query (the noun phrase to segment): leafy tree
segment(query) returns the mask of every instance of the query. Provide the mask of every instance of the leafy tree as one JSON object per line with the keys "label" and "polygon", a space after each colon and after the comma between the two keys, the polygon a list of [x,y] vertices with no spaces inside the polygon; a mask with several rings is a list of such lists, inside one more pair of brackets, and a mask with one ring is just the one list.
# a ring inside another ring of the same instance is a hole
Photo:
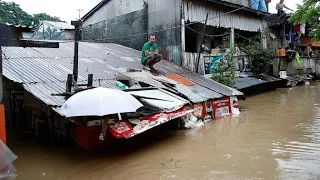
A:
{"label": "leafy tree", "polygon": [[263,48],[262,44],[258,42],[253,42],[250,46],[250,48],[244,51],[247,53],[250,58],[252,67],[251,67],[255,72],[260,73],[268,73],[267,70],[272,61],[272,56],[273,52],[271,50]]}
{"label": "leafy tree", "polygon": [[212,79],[218,82],[227,86],[232,87],[235,83],[234,79],[235,77],[235,71],[232,62],[233,54],[234,53],[230,52],[228,54],[223,57],[225,58],[215,63],[215,69],[213,73],[212,71]]}
{"label": "leafy tree", "polygon": [[17,25],[31,25],[38,26],[40,22],[44,20],[55,21],[60,21],[62,20],[58,17],[53,17],[45,13],[42,13],[31,15],[21,9],[19,5],[13,2],[5,2],[0,0],[0,23],[4,24],[7,23]]}
{"label": "leafy tree", "polygon": [[21,9],[19,5],[13,2],[8,2],[0,1],[0,23],[8,23],[18,25],[18,24],[25,25],[32,25],[33,21],[33,17],[26,12]]}
{"label": "leafy tree", "polygon": [[303,0],[303,5],[297,5],[297,11],[290,17],[289,21],[297,23],[309,23],[311,26],[311,30],[312,30],[309,35],[313,37],[317,40],[320,40],[320,20],[319,22],[320,15],[320,11],[319,0]]}
{"label": "leafy tree", "polygon": [[50,21],[54,21],[63,22],[60,18],[55,16],[53,17],[45,13],[38,13],[40,14],[35,14],[34,13],[33,18],[36,24],[39,24],[40,22],[45,20]]}

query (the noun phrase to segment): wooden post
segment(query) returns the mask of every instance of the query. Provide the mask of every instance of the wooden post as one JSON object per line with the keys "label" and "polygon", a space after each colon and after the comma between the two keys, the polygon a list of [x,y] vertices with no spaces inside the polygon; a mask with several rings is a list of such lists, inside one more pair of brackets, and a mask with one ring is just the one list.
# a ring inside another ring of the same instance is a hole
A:
{"label": "wooden post", "polygon": [[4,103],[3,102],[3,89],[2,76],[3,72],[2,68],[3,64],[2,66],[3,62],[2,53],[2,48],[0,45],[0,104]]}
{"label": "wooden post", "polygon": [[80,35],[80,31],[81,21],[72,21],[71,24],[75,26],[75,36],[74,51],[74,55],[73,72],[74,79],[77,83],[78,75],[78,57],[79,59],[78,55]]}
{"label": "wooden post", "polygon": [[0,140],[4,143],[6,144],[6,133],[5,118],[5,111],[4,104],[0,104]]}
{"label": "wooden post", "polygon": [[201,33],[200,44],[198,47],[198,54],[196,66],[196,73],[198,73],[199,69],[200,58],[201,54],[201,49],[202,45],[203,37],[205,33],[207,24],[208,16],[208,12],[206,15],[206,18],[202,34]]}
{"label": "wooden post", "polygon": [[183,19],[181,19],[181,51],[184,52],[185,52],[185,46],[186,44],[185,39],[186,41],[185,34],[185,20]]}
{"label": "wooden post", "polygon": [[6,134],[5,117],[5,111],[3,101],[3,91],[2,74],[2,65],[3,61],[2,54],[2,48],[0,45],[0,139],[5,145],[6,143]]}
{"label": "wooden post", "polygon": [[230,38],[230,47],[231,51],[234,51],[235,45],[235,34],[233,26],[231,29]]}

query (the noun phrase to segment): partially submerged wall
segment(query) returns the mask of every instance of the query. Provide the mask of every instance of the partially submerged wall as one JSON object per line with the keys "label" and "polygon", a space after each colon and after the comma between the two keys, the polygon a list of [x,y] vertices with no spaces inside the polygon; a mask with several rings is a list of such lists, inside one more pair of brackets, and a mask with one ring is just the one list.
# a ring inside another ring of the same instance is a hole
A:
{"label": "partially submerged wall", "polygon": [[315,59],[317,58],[301,57],[300,60],[300,66],[299,64],[295,59],[291,59],[278,57],[275,57],[273,60],[273,74],[274,76],[279,77],[279,71],[286,71],[286,72],[288,76],[300,74],[309,74],[318,73],[319,65],[319,60]]}

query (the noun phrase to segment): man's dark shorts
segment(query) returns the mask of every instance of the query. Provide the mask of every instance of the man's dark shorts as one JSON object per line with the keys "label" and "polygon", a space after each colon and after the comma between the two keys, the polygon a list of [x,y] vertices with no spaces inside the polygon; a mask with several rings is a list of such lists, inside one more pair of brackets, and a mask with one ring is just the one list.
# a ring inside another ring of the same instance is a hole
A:
{"label": "man's dark shorts", "polygon": [[148,59],[150,61],[149,65],[150,64],[154,61],[156,60],[160,60],[162,57],[162,55],[160,54],[153,54],[155,55],[150,55],[145,57],[142,61],[142,63],[145,67],[147,64]]}

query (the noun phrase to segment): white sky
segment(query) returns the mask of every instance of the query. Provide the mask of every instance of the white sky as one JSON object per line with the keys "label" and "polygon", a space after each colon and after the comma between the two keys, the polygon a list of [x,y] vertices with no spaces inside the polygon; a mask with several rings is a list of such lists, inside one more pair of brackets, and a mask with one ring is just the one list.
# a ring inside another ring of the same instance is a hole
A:
{"label": "white sky", "polygon": [[[302,0],[284,0],[284,4],[288,7],[294,10],[296,10],[296,4],[302,4]],[[270,13],[276,13],[276,4],[280,2],[280,0],[271,0],[271,3],[269,5],[269,9]],[[291,11],[285,10],[286,12],[290,12]]]}
{"label": "white sky", "polygon": [[[102,0],[3,0],[8,2],[12,1],[20,5],[21,8],[30,14],[41,13],[46,13],[52,16],[56,16],[61,18],[61,19],[70,23],[71,20],[76,20],[78,17],[78,13],[77,9],[83,9],[83,12],[81,12],[81,16],[82,16],[89,11]],[[303,0],[285,0],[285,4],[290,8],[295,10],[296,8],[296,4],[301,4]],[[271,13],[276,13],[275,7],[276,5],[280,0],[272,0],[270,4],[269,3],[269,8]]]}
{"label": "white sky", "polygon": [[76,20],[78,17],[78,13],[77,9],[83,9],[83,12],[81,12],[81,17],[89,11],[101,1],[102,0],[3,0],[9,2],[14,2],[18,4],[19,4],[22,9],[30,14],[42,13],[46,13],[52,16],[56,16],[69,23],[71,23],[71,20]]}

